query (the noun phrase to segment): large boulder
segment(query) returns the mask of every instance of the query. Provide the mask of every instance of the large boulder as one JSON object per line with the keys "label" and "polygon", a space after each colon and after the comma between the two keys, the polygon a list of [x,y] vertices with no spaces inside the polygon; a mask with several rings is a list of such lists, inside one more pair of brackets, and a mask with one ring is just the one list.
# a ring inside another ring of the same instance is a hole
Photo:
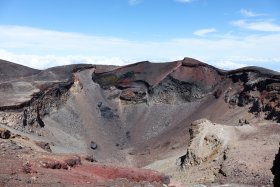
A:
{"label": "large boulder", "polygon": [[206,119],[199,119],[201,120],[194,121],[191,125],[190,132],[191,142],[187,150],[184,166],[188,167],[201,164],[205,162],[208,162],[219,159],[224,157],[231,144],[235,141],[236,137],[235,130],[234,132],[233,127],[216,124]]}

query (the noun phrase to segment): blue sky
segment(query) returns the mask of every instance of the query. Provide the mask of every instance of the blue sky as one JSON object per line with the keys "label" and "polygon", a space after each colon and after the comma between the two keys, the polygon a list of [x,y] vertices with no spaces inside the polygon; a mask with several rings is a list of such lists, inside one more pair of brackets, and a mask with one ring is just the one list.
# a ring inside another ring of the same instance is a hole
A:
{"label": "blue sky", "polygon": [[248,65],[255,65],[262,66],[280,71],[280,0],[274,0],[39,0],[0,0],[0,58],[12,61],[40,69],[52,66],[76,63],[114,64],[121,65],[143,60],[148,60],[157,62],[181,59],[186,56],[195,58],[227,70]]}

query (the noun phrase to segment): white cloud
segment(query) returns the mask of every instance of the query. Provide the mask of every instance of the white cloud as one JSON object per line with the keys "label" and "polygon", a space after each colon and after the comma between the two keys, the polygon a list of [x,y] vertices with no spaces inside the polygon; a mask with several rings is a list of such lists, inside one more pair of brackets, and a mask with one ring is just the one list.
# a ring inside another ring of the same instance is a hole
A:
{"label": "white cloud", "polygon": [[249,10],[243,9],[241,9],[240,12],[242,16],[247,17],[256,17],[264,15],[262,14],[258,14],[253,12]]}
{"label": "white cloud", "polygon": [[265,21],[254,21],[242,20],[232,21],[232,25],[245,29],[258,31],[271,32],[280,32],[280,25],[275,24],[270,21],[271,20]]}
{"label": "white cloud", "polygon": [[201,29],[193,32],[194,35],[200,36],[204,36],[210,33],[212,33],[218,31],[214,28],[208,28],[204,29]]}
{"label": "white cloud", "polygon": [[52,55],[40,55],[20,54],[14,53],[4,50],[0,50],[0,58],[9,61],[17,63],[22,64],[29,67],[39,69],[45,69],[50,67],[57,66],[65,65],[82,63],[83,64],[92,64],[113,65],[126,65],[135,62],[134,60],[130,60],[124,59],[117,57],[109,57],[87,56],[76,56],[68,55],[64,56]]}
{"label": "white cloud", "polygon": [[174,0],[181,3],[189,3],[193,1],[194,0]]}
{"label": "white cloud", "polygon": [[103,56],[105,53],[107,57],[110,50],[110,57],[118,55],[123,55],[128,54],[122,49],[130,48],[130,46],[134,46],[138,45],[133,41],[130,41],[112,37],[94,36],[81,34],[79,33],[61,32],[28,27],[18,26],[12,26],[0,25],[0,49],[9,49],[18,50],[22,52],[27,51],[32,54],[34,53],[57,54],[90,55],[93,53],[98,54],[98,56]]}
{"label": "white cloud", "polygon": [[253,57],[235,56],[230,56],[232,57],[213,59],[208,62],[219,68],[228,70],[229,69],[235,69],[244,67],[249,66],[258,66],[265,67],[271,69],[275,71],[279,71],[280,59],[278,58],[257,58]]}
{"label": "white cloud", "polygon": [[219,68],[222,69],[230,70],[231,69],[236,69],[248,66],[248,64],[239,63],[235,61],[231,61],[230,59],[221,60],[223,59],[219,60],[217,61],[219,62],[213,62],[214,65]]}
{"label": "white cloud", "polygon": [[271,67],[277,65],[279,68],[280,62],[280,33],[267,33],[263,35],[235,36],[232,34],[209,38],[197,38],[193,37],[172,39],[158,42],[150,41],[133,41],[110,37],[86,35],[78,33],[59,32],[55,31],[19,26],[6,26],[0,25],[0,58],[40,69],[52,66],[76,63],[107,64],[120,65],[131,63],[143,60],[158,61],[165,61],[181,59],[187,56],[195,58],[216,65],[228,69],[227,67],[237,67],[245,64],[251,65],[268,66],[267,62],[271,63]]}
{"label": "white cloud", "polygon": [[142,1],[140,0],[128,0],[129,5],[133,6],[138,4]]}

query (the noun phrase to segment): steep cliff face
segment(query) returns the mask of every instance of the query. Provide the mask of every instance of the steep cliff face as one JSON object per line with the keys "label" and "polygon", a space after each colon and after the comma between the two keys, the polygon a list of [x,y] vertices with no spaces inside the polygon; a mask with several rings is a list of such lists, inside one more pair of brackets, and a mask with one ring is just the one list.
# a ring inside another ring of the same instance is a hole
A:
{"label": "steep cliff face", "polygon": [[191,58],[185,58],[184,60],[172,62],[171,63],[155,64],[148,62],[142,62],[119,68],[109,72],[95,73],[93,75],[93,81],[99,84],[104,89],[108,89],[114,87],[118,88],[120,91],[120,99],[124,101],[134,101],[135,103],[142,102],[161,102],[165,103],[182,102],[188,102],[200,99],[207,95],[211,94],[222,80],[222,76],[220,70]]}
{"label": "steep cliff face", "polygon": [[[264,118],[268,120],[272,120],[280,123],[280,112],[280,105],[279,101],[280,97],[280,76],[278,72],[275,72],[261,68],[255,67],[249,67],[229,72],[227,76],[231,79],[235,86],[235,89],[227,90],[225,96],[225,100],[232,105],[238,105],[239,107],[250,106],[249,112],[254,114],[258,117]],[[236,87],[237,84],[240,87]]]}

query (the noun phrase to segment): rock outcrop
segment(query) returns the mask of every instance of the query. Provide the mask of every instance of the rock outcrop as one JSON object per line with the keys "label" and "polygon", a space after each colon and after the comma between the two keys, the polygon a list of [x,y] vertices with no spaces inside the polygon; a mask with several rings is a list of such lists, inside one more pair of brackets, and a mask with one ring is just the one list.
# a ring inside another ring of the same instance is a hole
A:
{"label": "rock outcrop", "polygon": [[237,138],[233,127],[216,124],[206,119],[201,119],[196,121],[191,124],[190,131],[190,144],[188,148],[185,156],[184,163],[182,166],[189,167],[197,165],[204,163],[220,160],[225,160],[227,150],[233,145]]}
{"label": "rock outcrop", "polygon": [[[271,132],[271,128],[278,129],[278,127],[272,125],[269,127],[264,126],[260,127],[253,126],[246,124],[242,126],[228,126],[214,123],[206,119],[203,119],[192,122],[190,129],[190,142],[185,155],[181,156],[177,161],[177,165],[181,168],[180,172],[174,171],[174,175],[187,184],[194,183],[200,183],[204,180],[204,183],[230,183],[254,185],[266,185],[271,186],[273,180],[274,184],[278,184],[279,170],[279,156],[277,142],[280,137],[276,132],[272,135],[265,136],[264,134]],[[186,180],[182,179],[185,175]],[[272,172],[274,174],[274,181],[273,177]]]}
{"label": "rock outcrop", "polygon": [[226,90],[225,95],[225,100],[232,105],[236,105],[240,107],[250,106],[249,112],[253,113],[258,117],[264,116],[265,119],[272,120],[280,123],[280,94],[279,90],[280,86],[280,73],[261,68],[255,67],[249,67],[229,72],[228,71],[227,75],[232,81],[234,83],[233,86]]}

